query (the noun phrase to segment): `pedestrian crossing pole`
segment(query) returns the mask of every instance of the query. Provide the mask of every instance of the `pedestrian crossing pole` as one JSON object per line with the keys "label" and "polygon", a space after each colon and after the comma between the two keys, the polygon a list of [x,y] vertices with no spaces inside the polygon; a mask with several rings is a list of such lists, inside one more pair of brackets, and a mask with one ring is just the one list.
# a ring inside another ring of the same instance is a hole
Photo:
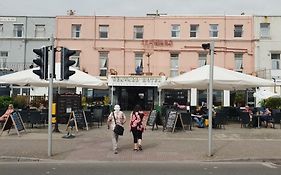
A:
{"label": "pedestrian crossing pole", "polygon": [[49,108],[48,115],[48,156],[51,157],[52,155],[52,112],[53,94],[53,82],[54,72],[55,74],[53,67],[54,69],[54,60],[55,56],[54,51],[55,53],[54,43],[54,39],[53,34],[50,38],[51,46],[51,58],[49,62],[50,63],[49,66],[50,73],[49,74],[49,79],[48,96],[48,110]]}
{"label": "pedestrian crossing pole", "polygon": [[209,123],[208,130],[209,131],[208,134],[208,156],[212,156],[213,155],[212,152],[212,118],[213,112],[212,114],[213,102],[213,77],[214,71],[213,73],[214,67],[214,41],[211,41],[210,46],[211,55],[210,60],[209,80],[209,94],[208,113],[208,119]]}

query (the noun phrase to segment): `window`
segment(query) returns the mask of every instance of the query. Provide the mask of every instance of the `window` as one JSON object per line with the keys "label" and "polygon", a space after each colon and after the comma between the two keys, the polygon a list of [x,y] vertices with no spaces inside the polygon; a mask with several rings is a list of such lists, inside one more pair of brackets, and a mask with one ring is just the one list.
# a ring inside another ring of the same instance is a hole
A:
{"label": "window", "polygon": [[14,31],[14,37],[23,37],[23,24],[14,24],[14,28],[13,33]]}
{"label": "window", "polygon": [[243,25],[234,25],[234,37],[242,37],[243,27]]}
{"label": "window", "polygon": [[235,60],[235,70],[238,72],[243,72],[243,54],[241,53],[236,53],[234,54]]}
{"label": "window", "polygon": [[197,33],[199,28],[199,25],[197,24],[191,24],[190,27],[190,37],[195,38],[197,37]]}
{"label": "window", "polygon": [[7,68],[7,61],[8,55],[8,51],[0,51],[0,68]]}
{"label": "window", "polygon": [[270,37],[270,23],[260,23],[260,36],[261,38],[265,38]]}
{"label": "window", "polygon": [[72,24],[72,38],[80,38],[81,25],[79,24]]}
{"label": "window", "polygon": [[139,53],[135,53],[135,68],[136,74],[141,74],[143,71],[143,53],[137,52]]}
{"label": "window", "polygon": [[178,24],[175,24],[171,25],[171,37],[174,38],[179,38],[180,36],[180,25]]}
{"label": "window", "polygon": [[75,67],[80,68],[80,62],[79,57],[80,59],[80,52],[82,51],[77,51],[76,49],[76,53],[70,57],[70,61],[71,60],[75,61],[75,64],[71,67]]}
{"label": "window", "polygon": [[178,74],[179,57],[179,54],[171,53],[170,56],[170,76],[173,77],[177,76]]}
{"label": "window", "polygon": [[272,68],[273,70],[280,69],[280,53],[271,53]]}
{"label": "window", "polygon": [[144,27],[142,26],[134,26],[134,39],[143,39],[143,37]]}
{"label": "window", "polygon": [[209,35],[211,37],[218,37],[218,24],[210,24],[210,28]]}
{"label": "window", "polygon": [[99,28],[99,37],[102,38],[108,38],[108,35],[109,25],[100,25]]}
{"label": "window", "polygon": [[199,53],[198,65],[199,67],[204,66],[207,64],[207,53]]}
{"label": "window", "polygon": [[3,36],[3,30],[4,32],[3,28],[3,24],[0,24],[0,36]]}
{"label": "window", "polygon": [[45,37],[45,25],[35,25],[35,37]]}
{"label": "window", "polygon": [[107,76],[108,62],[107,64],[108,60],[108,52],[101,52],[99,53],[100,63],[100,76]]}

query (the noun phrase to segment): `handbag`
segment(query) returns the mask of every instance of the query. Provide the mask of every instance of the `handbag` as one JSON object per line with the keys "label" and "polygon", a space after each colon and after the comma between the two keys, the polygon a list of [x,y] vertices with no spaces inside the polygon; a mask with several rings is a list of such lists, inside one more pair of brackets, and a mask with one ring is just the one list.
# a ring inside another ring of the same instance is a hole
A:
{"label": "handbag", "polygon": [[116,123],[116,119],[115,118],[114,113],[113,111],[113,116],[115,123],[115,127],[113,131],[118,135],[122,136],[124,132],[124,127]]}

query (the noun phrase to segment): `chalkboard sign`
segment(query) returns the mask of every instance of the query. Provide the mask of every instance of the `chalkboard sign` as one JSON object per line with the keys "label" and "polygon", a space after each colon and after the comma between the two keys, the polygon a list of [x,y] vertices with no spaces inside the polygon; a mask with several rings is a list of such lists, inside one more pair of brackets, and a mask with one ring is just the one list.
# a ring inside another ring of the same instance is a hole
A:
{"label": "chalkboard sign", "polygon": [[147,125],[150,126],[154,126],[156,123],[157,115],[157,111],[156,110],[152,110],[150,113],[149,117],[147,121]]}
{"label": "chalkboard sign", "polygon": [[183,131],[184,129],[183,122],[181,116],[179,115],[178,114],[176,111],[170,111],[169,116],[168,114],[168,118],[166,124],[166,129],[171,130],[173,132],[174,132],[176,124],[178,120],[179,119],[181,120],[179,120],[180,122],[180,126],[181,124]]}
{"label": "chalkboard sign", "polygon": [[15,128],[19,131],[25,130],[23,122],[21,117],[19,113],[18,112],[14,112],[11,116],[14,122]]}
{"label": "chalkboard sign", "polygon": [[77,132],[78,132],[78,128],[81,129],[86,128],[88,131],[88,125],[85,114],[83,110],[76,110],[78,111],[73,111],[70,115],[69,120],[67,124],[67,131],[68,129],[71,121],[74,121],[75,127]]}
{"label": "chalkboard sign", "polygon": [[17,112],[13,112],[7,119],[5,123],[4,124],[2,131],[0,135],[2,135],[3,131],[4,131],[8,130],[8,134],[9,132],[13,125],[14,125],[15,128],[18,135],[19,136],[20,136],[19,132],[23,130],[25,131],[25,128],[21,117],[19,113]]}

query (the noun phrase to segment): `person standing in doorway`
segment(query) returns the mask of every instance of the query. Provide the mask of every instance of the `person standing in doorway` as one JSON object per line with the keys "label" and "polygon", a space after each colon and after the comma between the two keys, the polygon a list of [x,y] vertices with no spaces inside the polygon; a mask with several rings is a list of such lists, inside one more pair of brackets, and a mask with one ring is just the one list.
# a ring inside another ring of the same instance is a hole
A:
{"label": "person standing in doorway", "polygon": [[142,149],[142,134],[145,128],[144,115],[143,111],[141,109],[140,105],[136,105],[130,116],[130,131],[132,132],[134,145],[134,151],[141,151]]}
{"label": "person standing in doorway", "polygon": [[112,133],[112,142],[114,154],[118,154],[118,149],[117,151],[118,145],[118,138],[119,138],[118,134],[115,133],[114,130],[116,124],[123,126],[126,121],[126,117],[124,113],[121,110],[120,112],[120,107],[119,105],[115,105],[114,107],[114,111],[109,114],[107,122],[108,128],[109,129],[111,129]]}

